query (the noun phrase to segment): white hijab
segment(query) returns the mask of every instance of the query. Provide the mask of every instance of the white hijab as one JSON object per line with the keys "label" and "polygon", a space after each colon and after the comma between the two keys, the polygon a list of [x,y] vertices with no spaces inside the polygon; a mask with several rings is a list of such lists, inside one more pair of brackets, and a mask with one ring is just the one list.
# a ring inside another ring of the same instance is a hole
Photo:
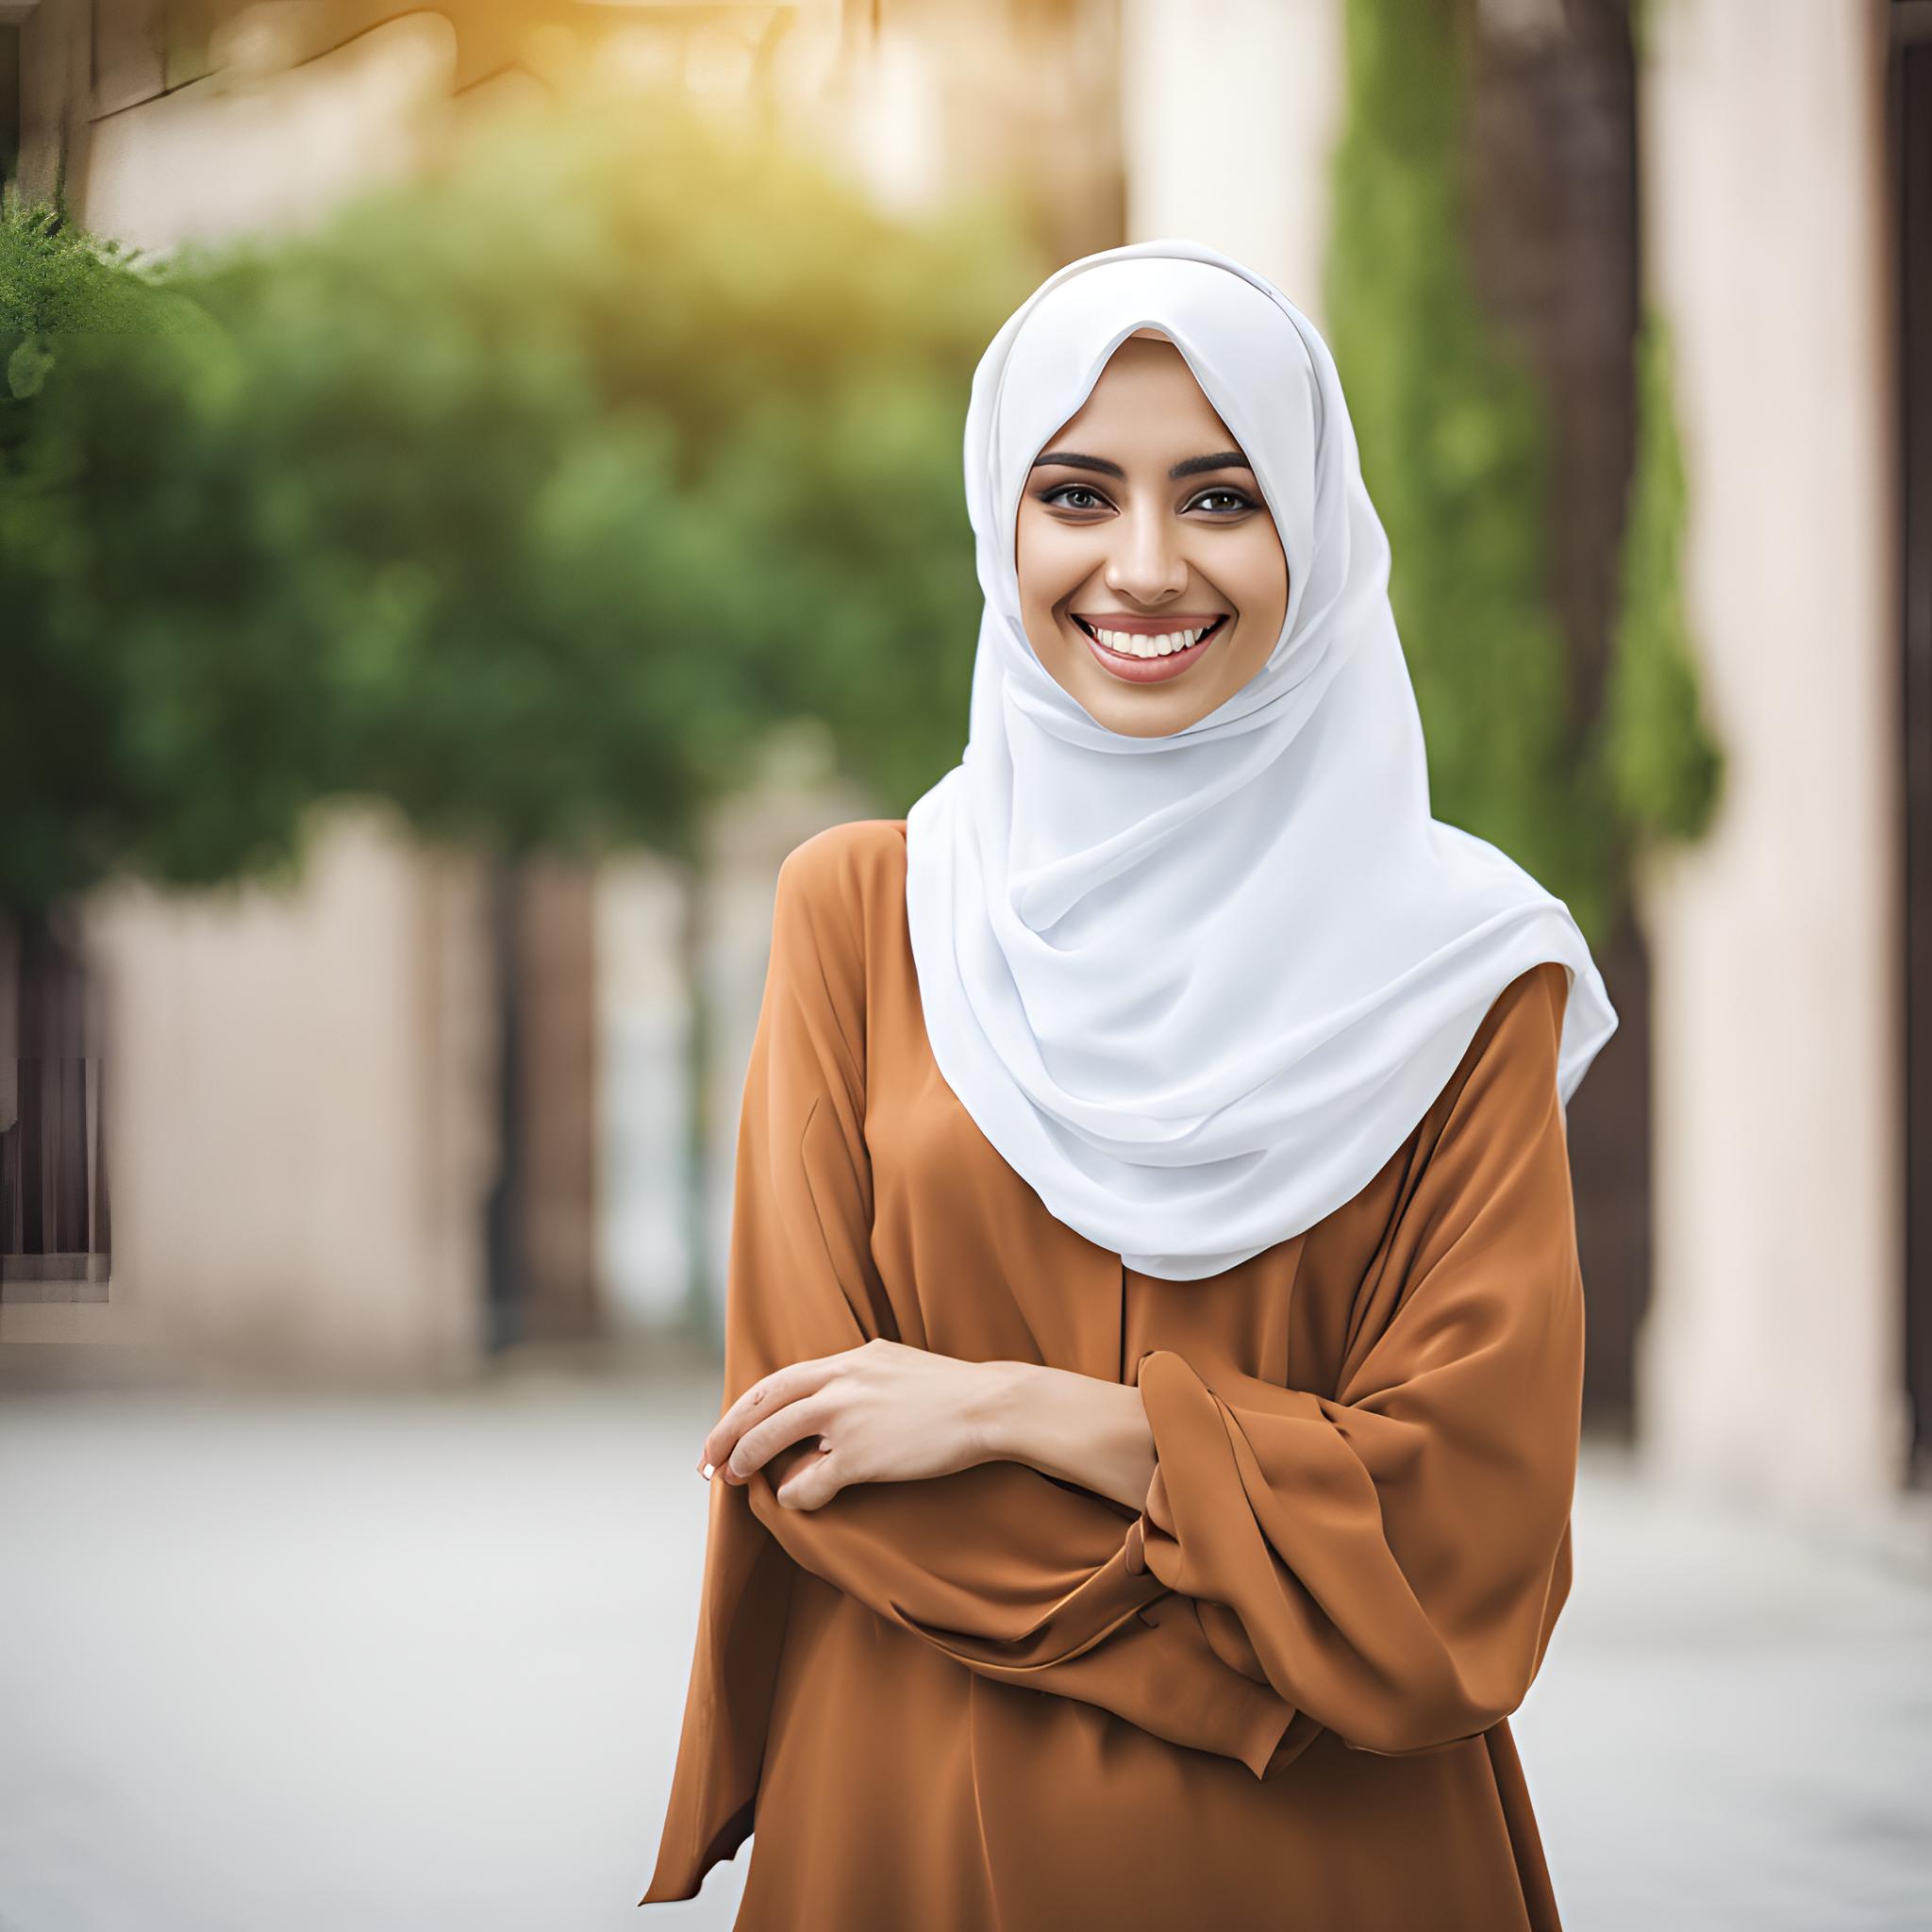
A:
{"label": "white hijab", "polygon": [[[1191,1280],[1219,1273],[1308,1227],[1357,1194],[1397,1151],[1446,1084],[1498,993],[1538,961],[1560,960],[1571,977],[1557,1080],[1564,1105],[1618,1022],[1582,935],[1565,906],[1491,843],[1431,818],[1422,726],[1387,595],[1390,546],[1359,474],[1357,443],[1331,355],[1314,325],[1266,279],[1206,245],[1174,240],[1141,242],[1079,258],[1051,275],[1002,326],[976,367],[964,434],[965,480],[984,599],[964,758],[909,809],[907,911],[924,1018],[937,1067],[982,1131],[1057,1218],[1147,1275]],[[1213,712],[1170,736],[1115,734],[1064,691],[1039,661],[1022,624],[1014,550],[1018,501],[1034,457],[1084,402],[1117,345],[1143,326],[1170,336],[1251,463],[1282,541],[1291,579],[1284,628],[1264,666]]]}

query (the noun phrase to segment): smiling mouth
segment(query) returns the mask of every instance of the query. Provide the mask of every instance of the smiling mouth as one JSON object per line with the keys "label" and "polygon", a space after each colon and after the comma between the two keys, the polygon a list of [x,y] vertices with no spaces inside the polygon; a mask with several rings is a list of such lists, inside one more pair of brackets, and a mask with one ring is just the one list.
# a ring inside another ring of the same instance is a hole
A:
{"label": "smiling mouth", "polygon": [[1072,619],[1099,649],[1135,663],[1161,662],[1174,658],[1189,658],[1198,653],[1224,628],[1229,619],[1224,612],[1203,629],[1189,628],[1158,636],[1102,629],[1075,614]]}

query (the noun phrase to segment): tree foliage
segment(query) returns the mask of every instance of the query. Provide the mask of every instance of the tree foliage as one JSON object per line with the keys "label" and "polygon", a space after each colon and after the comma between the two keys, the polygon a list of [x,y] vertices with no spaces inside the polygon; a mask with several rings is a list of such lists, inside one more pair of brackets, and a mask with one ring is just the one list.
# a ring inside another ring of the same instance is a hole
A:
{"label": "tree foliage", "polygon": [[1435,814],[1494,841],[1567,903],[1586,933],[1600,943],[1625,898],[1633,853],[1645,838],[1693,836],[1708,815],[1718,763],[1698,716],[1694,669],[1674,591],[1683,507],[1668,384],[1659,359],[1640,366],[1639,457],[1622,569],[1623,592],[1604,717],[1579,720],[1551,582],[1550,434],[1547,404],[1533,370],[1481,310],[1466,258],[1465,55],[1452,0],[1347,0],[1347,121],[1336,158],[1327,288],[1335,357],[1348,388],[1366,476],[1391,541],[1391,597],[1427,732]]}
{"label": "tree foliage", "polygon": [[1619,813],[1641,839],[1688,841],[1702,835],[1713,813],[1723,780],[1723,759],[1701,713],[1692,641],[1684,606],[1680,564],[1687,491],[1674,406],[1668,331],[1662,317],[1651,309],[1643,318],[1637,342],[1639,449],[1623,552],[1620,611],[1607,694],[1604,749]]}
{"label": "tree foliage", "polygon": [[[8,219],[0,318],[41,345],[29,391],[0,400],[0,905],[39,906],[125,867],[171,883],[204,884],[285,866],[310,802],[341,793],[390,799],[425,837],[579,851],[629,841],[683,848],[698,806],[737,781],[768,725],[804,712],[830,724],[843,766],[900,809],[959,755],[978,602],[959,483],[958,435],[973,362],[1013,294],[1039,277],[1008,205],[969,203],[918,225],[883,214],[832,168],[664,101],[653,108],[526,117],[415,181],[363,196],[303,237],[184,253],[135,272],[42,210]],[[112,326],[77,332],[73,300],[96,289],[125,309]]]}

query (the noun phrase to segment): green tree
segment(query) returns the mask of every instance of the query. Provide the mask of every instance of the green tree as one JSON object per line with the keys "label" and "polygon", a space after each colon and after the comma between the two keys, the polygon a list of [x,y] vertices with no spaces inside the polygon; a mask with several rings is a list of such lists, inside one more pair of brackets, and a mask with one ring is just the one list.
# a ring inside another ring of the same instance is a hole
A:
{"label": "green tree", "polygon": [[1651,309],[1642,320],[1636,344],[1639,437],[1622,561],[1622,596],[1600,745],[1620,815],[1638,840],[1684,840],[1699,837],[1709,821],[1722,783],[1723,758],[1704,721],[1679,571],[1687,489],[1674,406],[1668,332],[1661,316]]}
{"label": "green tree", "polygon": [[1429,741],[1432,800],[1438,816],[1492,840],[1567,903],[1592,942],[1602,943],[1627,896],[1633,856],[1646,840],[1695,837],[1709,818],[1722,766],[1699,712],[1695,673],[1676,585],[1684,502],[1667,368],[1653,323],[1639,341],[1638,445],[1604,715],[1577,720],[1564,641],[1552,593],[1548,407],[1535,375],[1480,308],[1467,259],[1463,8],[1454,0],[1347,0],[1347,121],[1335,160],[1335,216],[1327,284],[1335,353],[1349,392],[1366,475],[1391,540],[1391,595]]}
{"label": "green tree", "polygon": [[286,867],[311,801],[351,793],[392,800],[425,837],[580,852],[628,840],[684,848],[697,805],[736,781],[769,724],[806,712],[831,725],[844,767],[900,808],[958,756],[978,606],[957,444],[973,362],[1012,295],[1041,273],[1007,204],[969,204],[920,225],[884,215],[831,169],[664,104],[659,108],[525,120],[417,181],[361,197],[310,234],[128,266],[44,210],[9,213],[0,252],[15,391],[0,401],[0,906],[40,907],[123,868],[169,883],[204,884]]}

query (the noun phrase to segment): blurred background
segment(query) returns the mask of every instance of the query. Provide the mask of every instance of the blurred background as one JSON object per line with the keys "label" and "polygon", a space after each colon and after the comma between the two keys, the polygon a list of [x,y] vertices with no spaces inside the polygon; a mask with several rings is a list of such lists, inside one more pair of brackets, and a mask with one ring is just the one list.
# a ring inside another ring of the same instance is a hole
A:
{"label": "blurred background", "polygon": [[[825,824],[904,811],[960,754],[978,603],[958,461],[970,372],[996,325],[1053,267],[1126,240],[1191,236],[1262,270],[1324,328],[1349,392],[1429,742],[1435,811],[1507,848],[1578,915],[1623,1020],[1569,1112],[1591,1342],[1573,1597],[1515,1728],[1571,1927],[1932,1927],[1932,0],[0,0],[0,1932],[627,1925],[654,1863],[695,1625],[734,1139],[780,859]],[[727,1926],[750,1850],[657,1921]]]}

